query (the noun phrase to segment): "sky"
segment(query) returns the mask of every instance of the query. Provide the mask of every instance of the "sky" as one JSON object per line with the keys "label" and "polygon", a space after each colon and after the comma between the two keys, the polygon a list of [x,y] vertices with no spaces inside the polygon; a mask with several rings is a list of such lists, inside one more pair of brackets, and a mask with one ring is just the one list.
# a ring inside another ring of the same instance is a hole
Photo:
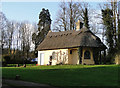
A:
{"label": "sky", "polygon": [[2,11],[6,16],[9,20],[22,21],[28,21],[33,23],[35,22],[37,23],[39,19],[39,14],[41,10],[42,12],[42,8],[49,9],[49,11],[51,15],[51,19],[55,19],[55,13],[56,15],[58,8],[58,4],[60,3],[56,2],[2,2]]}
{"label": "sky", "polygon": [[[56,18],[57,14],[58,9],[59,11],[59,7],[60,1],[63,1],[61,0],[2,0],[1,7],[2,7],[2,11],[6,16],[9,20],[22,21],[28,21],[34,23],[34,22],[38,23],[39,18],[39,14],[42,10],[42,8],[48,9],[51,15],[52,22],[53,24],[53,22]],[[107,1],[105,0],[96,0],[98,1],[92,0],[82,0],[86,2],[90,1],[89,2],[91,3],[89,3],[91,7],[97,10],[101,10],[100,9],[97,4],[102,2],[103,1]]]}
{"label": "sky", "polygon": [[[60,2],[2,2],[2,11],[6,16],[9,20],[22,21],[28,21],[34,23],[34,22],[38,23],[39,18],[39,14],[42,10],[42,8],[48,9],[51,15],[52,22],[52,24],[55,19],[57,14],[57,13],[59,9],[59,6]],[[91,7],[95,8],[97,7],[97,3],[100,3],[98,2],[90,2],[91,6]]]}

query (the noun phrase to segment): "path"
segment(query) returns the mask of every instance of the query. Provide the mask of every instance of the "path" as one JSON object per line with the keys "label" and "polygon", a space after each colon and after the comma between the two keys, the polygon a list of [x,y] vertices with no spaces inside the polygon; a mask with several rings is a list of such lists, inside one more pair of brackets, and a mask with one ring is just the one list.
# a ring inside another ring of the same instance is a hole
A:
{"label": "path", "polygon": [[57,87],[53,87],[49,85],[45,84],[41,84],[30,82],[23,81],[17,80],[11,80],[3,79],[2,82],[3,83],[2,88],[17,88],[15,87],[22,88],[27,88],[25,87],[34,88],[55,88]]}

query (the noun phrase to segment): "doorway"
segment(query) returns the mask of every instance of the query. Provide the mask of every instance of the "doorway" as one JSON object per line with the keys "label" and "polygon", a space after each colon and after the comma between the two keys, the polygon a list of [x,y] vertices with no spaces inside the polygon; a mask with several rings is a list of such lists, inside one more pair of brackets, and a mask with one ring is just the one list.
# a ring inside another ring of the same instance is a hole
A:
{"label": "doorway", "polygon": [[44,53],[40,53],[40,65],[44,65]]}

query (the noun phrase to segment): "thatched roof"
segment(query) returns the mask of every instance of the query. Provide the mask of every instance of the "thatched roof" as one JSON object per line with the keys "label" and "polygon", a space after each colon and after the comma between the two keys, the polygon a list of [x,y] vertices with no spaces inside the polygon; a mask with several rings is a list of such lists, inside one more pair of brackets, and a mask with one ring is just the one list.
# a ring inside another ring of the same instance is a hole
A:
{"label": "thatched roof", "polygon": [[104,49],[107,47],[101,42],[100,38],[99,38],[95,35],[89,30],[85,28],[83,28],[79,31],[73,30],[68,31],[56,32],[49,32],[46,37],[43,41],[38,47],[37,50],[44,50],[59,49],[71,48],[80,47],[91,47]]}

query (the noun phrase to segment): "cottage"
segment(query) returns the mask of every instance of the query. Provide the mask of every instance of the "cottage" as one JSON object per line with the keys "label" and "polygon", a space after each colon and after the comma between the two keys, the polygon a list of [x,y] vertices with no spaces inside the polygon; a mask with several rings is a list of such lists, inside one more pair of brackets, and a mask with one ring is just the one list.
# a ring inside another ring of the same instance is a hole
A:
{"label": "cottage", "polygon": [[40,45],[39,45],[37,49],[38,51],[38,65],[48,65],[65,64],[97,64],[101,62],[101,51],[105,51],[106,47],[97,36],[93,34],[90,30],[80,25],[81,23],[79,20],[76,24],[76,30],[63,31],[59,32],[49,32],[46,37]]}

